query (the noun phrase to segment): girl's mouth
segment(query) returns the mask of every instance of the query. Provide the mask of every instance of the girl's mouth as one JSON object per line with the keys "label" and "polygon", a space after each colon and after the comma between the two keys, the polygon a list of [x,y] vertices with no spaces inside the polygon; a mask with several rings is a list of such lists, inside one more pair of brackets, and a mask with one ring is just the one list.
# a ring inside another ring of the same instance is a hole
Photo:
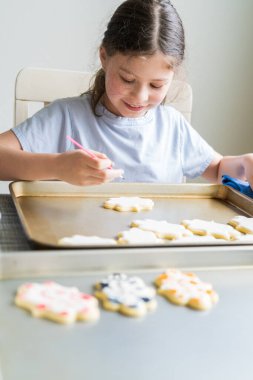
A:
{"label": "girl's mouth", "polygon": [[124,102],[125,106],[130,110],[136,112],[138,112],[143,110],[147,107],[139,105],[135,105]]}

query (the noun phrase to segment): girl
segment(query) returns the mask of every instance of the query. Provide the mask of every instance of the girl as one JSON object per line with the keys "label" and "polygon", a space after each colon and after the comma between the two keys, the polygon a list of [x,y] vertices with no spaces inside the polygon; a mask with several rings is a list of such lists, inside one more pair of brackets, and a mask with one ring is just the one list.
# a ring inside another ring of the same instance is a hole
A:
{"label": "girl", "polygon": [[[79,97],[57,100],[20,125],[0,135],[0,179],[7,180],[19,179],[30,180],[59,179],[77,185],[91,185],[100,184],[120,177],[124,169],[125,181],[180,183],[184,176],[191,178],[202,176],[212,182],[220,182],[223,173],[242,179],[247,179],[253,187],[253,154],[248,154],[235,157],[222,157],[209,146],[174,108],[162,105],[175,73],[184,59],[184,32],[181,20],[175,9],[169,0],[127,0],[120,5],[112,17],[105,32],[100,49],[100,57],[102,68],[98,71],[93,85],[88,92]],[[76,149],[67,138],[68,134],[85,147],[93,150],[96,155],[92,158],[81,150]],[[112,161],[123,170],[111,168]]]}

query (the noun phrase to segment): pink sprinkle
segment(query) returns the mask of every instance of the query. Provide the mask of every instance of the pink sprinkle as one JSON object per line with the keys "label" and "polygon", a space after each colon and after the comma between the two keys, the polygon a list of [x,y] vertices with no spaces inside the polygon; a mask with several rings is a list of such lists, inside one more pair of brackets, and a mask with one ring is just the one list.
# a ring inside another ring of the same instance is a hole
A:
{"label": "pink sprinkle", "polygon": [[92,298],[93,297],[87,294],[85,294],[83,293],[81,297],[83,299],[87,299],[87,300]]}
{"label": "pink sprinkle", "polygon": [[79,313],[82,314],[86,314],[87,313],[89,309],[88,308],[85,308],[81,309]]}
{"label": "pink sprinkle", "polygon": [[58,290],[57,293],[57,294],[61,295],[66,294],[66,291],[61,289],[62,290]]}
{"label": "pink sprinkle", "polygon": [[26,286],[24,287],[29,288],[33,287],[33,284],[32,283],[28,283],[24,285]]}
{"label": "pink sprinkle", "polygon": [[44,304],[38,304],[36,307],[39,309],[45,309],[46,307],[46,305]]}
{"label": "pink sprinkle", "polygon": [[66,316],[70,314],[66,311],[62,311],[64,312],[58,313],[62,316]]}

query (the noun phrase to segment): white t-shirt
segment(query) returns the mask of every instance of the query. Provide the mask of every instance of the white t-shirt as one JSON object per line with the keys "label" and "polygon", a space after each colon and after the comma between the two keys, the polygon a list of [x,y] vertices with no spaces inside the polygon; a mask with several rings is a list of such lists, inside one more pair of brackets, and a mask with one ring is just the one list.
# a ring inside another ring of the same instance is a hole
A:
{"label": "white t-shirt", "polygon": [[12,129],[25,151],[41,153],[59,153],[71,150],[78,149],[65,137],[69,135],[86,148],[104,153],[115,163],[115,168],[124,169],[125,182],[145,182],[178,183],[183,182],[183,177],[194,178],[201,175],[213,160],[215,152],[188,123],[181,114],[172,107],[161,105],[148,111],[144,116],[137,118],[128,118],[116,116],[108,111],[102,104],[98,105],[96,111],[100,116],[95,116],[91,108],[89,95],[58,100],[52,103],[24,122]]}

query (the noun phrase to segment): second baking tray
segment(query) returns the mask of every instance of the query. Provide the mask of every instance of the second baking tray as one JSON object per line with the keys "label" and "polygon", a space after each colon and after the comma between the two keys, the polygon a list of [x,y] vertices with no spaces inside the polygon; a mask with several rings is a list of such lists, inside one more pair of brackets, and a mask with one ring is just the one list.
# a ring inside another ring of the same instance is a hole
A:
{"label": "second baking tray", "polygon": [[[4,380],[65,380],[74,379],[145,380],[199,380],[250,380],[253,372],[253,347],[251,337],[253,333],[252,319],[253,315],[253,267],[245,268],[236,267],[232,269],[212,270],[205,269],[194,271],[204,281],[211,283],[220,296],[220,302],[209,312],[199,312],[170,304],[164,297],[157,296],[158,305],[157,310],[140,319],[129,318],[101,309],[101,319],[96,323],[77,323],[71,326],[64,326],[45,320],[34,318],[26,311],[15,306],[13,302],[17,288],[23,283],[31,281],[31,277],[0,282],[0,324],[1,334],[0,357]],[[37,277],[32,282],[41,282],[47,280],[53,280],[65,286],[76,286],[82,291],[91,293],[95,282],[99,281],[111,273],[107,271],[83,275]],[[151,271],[136,270],[125,273],[140,276],[150,287],[161,270]]]}
{"label": "second baking tray", "polygon": [[[39,245],[59,248],[58,242],[60,238],[77,234],[90,236],[94,235],[106,238],[115,238],[120,231],[127,230],[134,219],[147,219],[166,220],[171,223],[179,223],[184,219],[196,219],[213,220],[220,223],[226,223],[235,215],[242,215],[253,216],[253,200],[223,185],[191,184],[170,185],[164,184],[136,184],[127,183],[107,184],[99,186],[80,187],[57,181],[38,181],[32,182],[18,181],[10,184],[10,191],[22,224],[28,239]],[[137,196],[151,198],[154,202],[154,208],[150,211],[144,211],[136,213],[130,212],[119,212],[102,208],[102,203],[110,197],[118,197],[120,196]],[[225,242],[218,239],[214,243],[205,245],[226,245],[249,244],[249,242]],[[168,246],[174,246],[173,241],[168,241]],[[96,244],[84,248],[97,248]],[[115,246],[105,246],[105,248],[112,248]],[[186,244],[182,242],[182,247]]]}

